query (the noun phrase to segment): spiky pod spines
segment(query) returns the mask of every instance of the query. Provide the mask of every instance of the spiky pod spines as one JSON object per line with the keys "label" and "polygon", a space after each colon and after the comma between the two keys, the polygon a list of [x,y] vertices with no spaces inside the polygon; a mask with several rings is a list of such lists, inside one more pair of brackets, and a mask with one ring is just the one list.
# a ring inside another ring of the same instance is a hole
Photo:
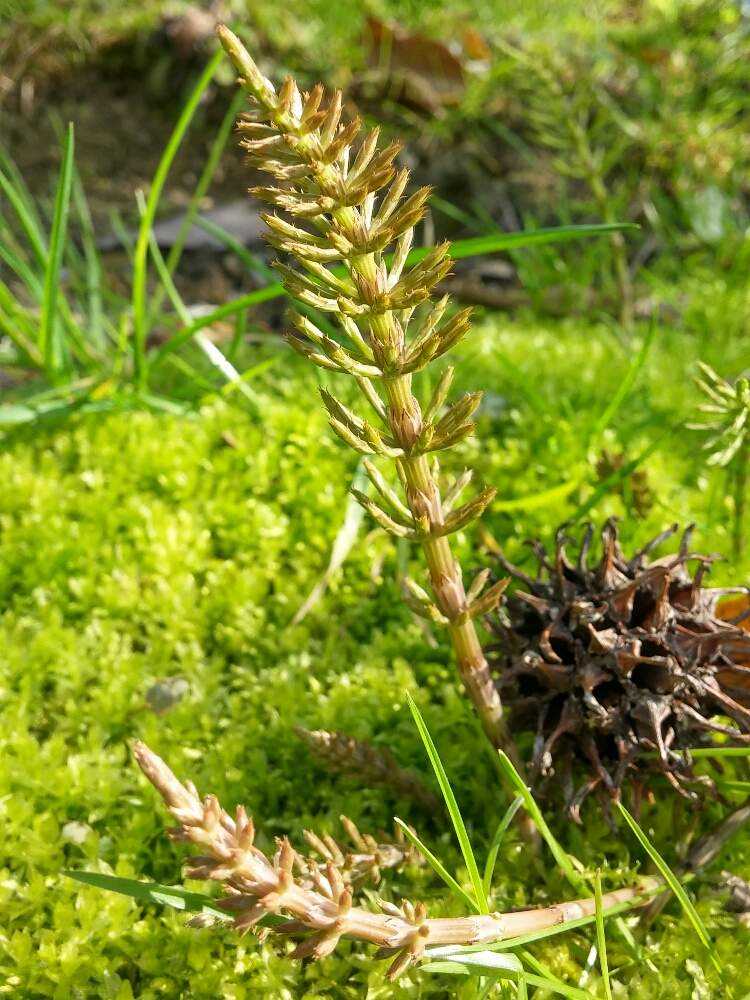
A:
{"label": "spiky pod spines", "polygon": [[361,416],[325,391],[323,397],[333,431],[359,453],[395,461],[403,499],[371,463],[366,468],[379,497],[356,496],[385,531],[422,543],[428,565],[432,594],[415,602],[428,617],[447,626],[462,678],[490,740],[520,763],[503,717],[502,705],[477,636],[473,621],[499,600],[501,587],[483,591],[477,584],[467,596],[461,570],[445,537],[476,520],[495,495],[490,489],[457,508],[456,499],[467,478],[452,492],[450,512],[441,495],[437,454],[471,435],[480,394],[468,394],[444,411],[453,369],[445,369],[425,410],[412,392],[412,375],[446,354],[469,331],[470,309],[447,315],[447,297],[420,308],[450,270],[449,244],[440,244],[414,263],[409,262],[415,227],[423,215],[430,192],[426,187],[406,196],[409,173],[395,164],[400,145],[394,142],[379,150],[377,128],[360,137],[361,123],[356,119],[343,124],[341,93],[335,93],[326,101],[320,84],[304,95],[289,78],[277,93],[230,30],[220,26],[219,37],[252,100],[252,112],[239,123],[244,146],[254,167],[273,176],[276,184],[252,191],[286,215],[268,214],[269,241],[290,259],[276,265],[288,293],[306,305],[331,315],[339,326],[339,337],[333,338],[307,317],[295,315],[289,340],[294,348],[322,368],[353,376],[375,416]]}
{"label": "spiky pod spines", "polygon": [[[393,980],[420,958],[428,946],[480,944],[506,939],[595,913],[595,899],[583,899],[531,910],[453,918],[429,918],[424,903],[402,900],[398,904],[378,900],[378,912],[355,906],[351,872],[356,869],[356,855],[347,862],[337,842],[308,833],[307,840],[324,859],[322,864],[297,853],[287,838],[277,839],[277,850],[271,858],[255,845],[255,826],[242,805],[232,818],[211,794],[201,800],[192,782],[180,783],[163,760],[138,741],[133,751],[141,770],[158,791],[179,826],[170,833],[175,840],[196,845],[202,853],[190,861],[189,877],[220,882],[227,895],[217,903],[233,920],[236,929],[244,933],[259,925],[269,915],[285,917],[284,921],[263,928],[272,935],[290,935],[301,939],[290,957],[321,959],[334,951],[342,937],[374,944],[379,948],[378,956],[393,958],[387,976]],[[607,893],[603,898],[604,909],[626,902],[645,905],[661,884],[655,879],[642,879],[637,885]],[[350,823],[346,831],[368,860],[373,853],[371,840]]]}
{"label": "spiky pod spines", "polygon": [[[586,795],[596,788],[618,798],[628,779],[640,787],[660,773],[682,794],[696,799],[699,790],[712,791],[707,777],[695,774],[689,751],[714,731],[742,743],[750,743],[750,635],[716,615],[717,600],[736,589],[705,589],[702,581],[714,558],[690,552],[690,528],[683,534],[678,553],[648,562],[649,553],[677,531],[676,525],[656,537],[628,560],[620,548],[616,521],[610,520],[603,526],[601,559],[593,565],[588,558],[594,530],[588,525],[575,561],[567,558],[565,533],[559,532],[552,560],[540,544],[534,545],[540,568],[534,578],[500,557],[501,568],[516,579],[520,587],[505,599],[500,616],[489,622],[502,641],[490,656],[513,722],[537,728],[532,767],[538,780],[557,774],[555,785],[565,787],[567,808],[576,820]],[[582,787],[573,787],[572,763],[583,758],[590,773]],[[716,715],[730,718],[729,726],[717,720]],[[692,576],[687,569],[691,563],[697,567]]]}

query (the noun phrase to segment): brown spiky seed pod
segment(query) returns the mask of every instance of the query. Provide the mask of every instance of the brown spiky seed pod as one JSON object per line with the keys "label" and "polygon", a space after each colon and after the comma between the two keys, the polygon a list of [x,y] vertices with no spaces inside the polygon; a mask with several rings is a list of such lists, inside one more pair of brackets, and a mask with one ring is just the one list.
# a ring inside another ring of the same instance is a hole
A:
{"label": "brown spiky seed pod", "polygon": [[[703,577],[715,558],[689,552],[690,527],[684,533],[677,553],[649,562],[649,553],[677,531],[676,525],[659,535],[628,560],[620,547],[614,518],[603,526],[601,558],[593,562],[589,556],[594,529],[587,525],[575,562],[567,557],[565,532],[559,531],[552,560],[539,542],[534,547],[540,568],[534,579],[498,554],[499,563],[520,583],[490,624],[502,641],[491,651],[495,675],[514,726],[533,726],[536,732],[532,764],[539,783],[553,775],[565,789],[566,807],[576,820],[583,800],[595,788],[617,798],[628,779],[643,787],[654,772],[661,774],[682,794],[693,799],[710,780],[696,776],[689,752],[716,731],[744,744],[750,740],[750,637],[736,622],[719,618],[717,602],[731,590],[703,588]],[[590,774],[577,789],[572,778],[575,758],[586,760]]]}

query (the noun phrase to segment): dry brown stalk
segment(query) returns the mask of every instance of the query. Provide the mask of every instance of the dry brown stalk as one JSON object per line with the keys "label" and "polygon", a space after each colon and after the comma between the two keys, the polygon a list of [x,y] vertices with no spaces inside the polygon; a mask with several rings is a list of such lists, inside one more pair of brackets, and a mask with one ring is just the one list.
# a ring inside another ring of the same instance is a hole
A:
{"label": "dry brown stalk", "polygon": [[251,99],[252,109],[239,126],[252,165],[274,177],[273,186],[254,188],[253,193],[286,215],[266,214],[270,242],[291,260],[276,265],[287,291],[304,305],[331,315],[340,327],[336,340],[305,316],[296,313],[290,344],[319,367],[353,376],[376,418],[362,417],[325,390],[321,391],[333,430],[354,449],[369,456],[382,456],[395,462],[401,488],[400,494],[368,459],[365,464],[379,501],[359,493],[357,498],[376,521],[392,534],[420,542],[428,565],[432,596],[414,581],[407,581],[407,601],[417,613],[448,628],[462,679],[490,740],[520,764],[504,718],[500,698],[482,650],[473,620],[495,607],[505,585],[501,580],[487,588],[488,573],[482,572],[467,589],[447,537],[477,519],[494,498],[495,489],[486,489],[460,507],[456,503],[472,477],[468,471],[442,496],[436,454],[471,435],[481,393],[469,393],[444,410],[454,370],[445,368],[429,403],[423,408],[412,392],[412,375],[444,355],[468,333],[470,309],[447,315],[448,298],[428,305],[433,288],[450,272],[449,244],[439,245],[414,264],[408,262],[415,226],[422,217],[430,189],[422,188],[405,198],[409,173],[394,166],[400,143],[378,150],[378,128],[369,132],[354,146],[362,127],[359,120],[341,123],[342,95],[336,91],[326,103],[321,84],[303,95],[289,77],[278,93],[231,31],[221,26],[218,35]]}
{"label": "dry brown stalk", "polygon": [[430,810],[436,810],[439,805],[437,798],[427,789],[415,773],[400,767],[392,753],[386,748],[377,748],[368,743],[336,731],[308,730],[302,727],[295,727],[296,734],[307,744],[314,756],[333,769],[359,779],[369,786],[377,785],[389,787],[398,793],[411,799]]}
{"label": "dry brown stalk", "polygon": [[[324,870],[295,851],[287,838],[279,839],[272,859],[254,845],[255,829],[243,806],[238,806],[234,819],[222,808],[214,795],[201,800],[192,782],[180,783],[164,761],[139,742],[133,748],[137,762],[179,824],[172,838],[196,845],[202,854],[192,859],[188,877],[221,881],[228,895],[218,903],[233,919],[236,930],[248,931],[270,914],[286,916],[287,921],[269,928],[272,933],[302,937],[291,957],[321,958],[333,952],[342,936],[371,943],[393,959],[387,977],[394,979],[420,958],[428,946],[487,944],[596,913],[593,897],[537,909],[451,918],[429,918],[424,903],[403,900],[396,904],[380,900],[378,913],[353,905],[353,889],[343,876],[334,856],[326,861]],[[605,910],[623,902],[645,903],[660,883],[654,879],[643,879],[637,885],[607,893],[602,900]]]}

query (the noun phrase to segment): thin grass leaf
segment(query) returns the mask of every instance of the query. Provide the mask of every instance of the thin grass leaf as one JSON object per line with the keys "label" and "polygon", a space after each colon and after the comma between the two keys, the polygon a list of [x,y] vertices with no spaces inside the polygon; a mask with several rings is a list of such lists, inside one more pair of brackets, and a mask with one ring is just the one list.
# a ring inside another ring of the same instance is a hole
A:
{"label": "thin grass leaf", "polygon": [[7,228],[0,238],[0,258],[13,273],[21,280],[34,301],[41,303],[43,292],[43,284],[32,268],[12,244],[10,232]]}
{"label": "thin grass leaf", "polygon": [[[708,758],[721,758],[744,757],[750,756],[750,746],[734,747],[730,746],[724,747],[706,747],[694,748],[689,750],[690,756],[695,759]],[[656,757],[659,754],[653,753],[648,755]]]}
{"label": "thin grass leaf", "polygon": [[398,817],[394,817],[394,821],[401,829],[406,837],[412,844],[424,857],[436,873],[446,884],[449,888],[460,896],[472,910],[479,912],[479,908],[473,897],[464,890],[454,877],[450,874],[437,857],[424,843],[405,822]]}
{"label": "thin grass leaf", "polygon": [[[454,970],[459,974],[477,975],[485,972],[496,977],[500,973],[506,973],[500,978],[507,978],[507,973],[514,973],[514,977],[523,974],[523,966],[517,956],[508,954],[500,954],[488,951],[481,951],[466,955],[455,958],[449,954],[444,957],[446,962],[460,966],[462,968]],[[419,966],[422,971],[432,971],[431,966],[439,963],[429,963]]]}
{"label": "thin grass leaf", "polygon": [[519,951],[519,956],[525,965],[529,966],[538,975],[544,978],[549,984],[564,988],[568,988],[569,984],[564,983],[560,978],[553,974],[547,966],[526,949],[522,948]]}
{"label": "thin grass leaf", "polygon": [[275,283],[242,296],[196,319],[188,326],[178,332],[156,350],[149,358],[149,366],[153,368],[164,362],[168,356],[193,339],[196,334],[206,328],[228,317],[237,315],[255,305],[276,299],[286,294],[281,284]]}
{"label": "thin grass leaf", "polygon": [[590,441],[596,441],[609,426],[613,418],[631,391],[645,365],[656,336],[657,328],[655,322],[652,318],[649,328],[638,353],[631,363],[624,377],[619,383],[618,387],[609,403],[604,410],[590,433]]}
{"label": "thin grass leaf", "polygon": [[0,407],[0,426],[10,426],[66,418],[75,413],[101,413],[113,409],[113,401],[109,399],[92,399],[90,389],[75,397],[68,384],[60,389],[61,395],[56,398],[51,398],[40,402],[26,401],[26,403],[12,404]]}
{"label": "thin grass leaf", "polygon": [[272,284],[276,282],[276,274],[258,255],[254,254],[237,239],[223,227],[211,220],[198,215],[195,220],[195,224],[217,240],[228,250],[236,255],[245,265],[251,273],[258,273],[267,283]]}
{"label": "thin grass leaf", "polygon": [[585,883],[584,879],[574,866],[569,856],[555,838],[545,820],[529,789],[507,755],[501,750],[497,750],[498,755],[504,776],[523,800],[523,804],[546,843],[561,870],[571,884],[577,888],[581,888]]}
{"label": "thin grass leaf", "polygon": [[579,521],[606,496],[615,490],[626,479],[656,450],[667,435],[666,432],[653,441],[637,456],[605,479],[577,509],[567,523],[572,524]]}
{"label": "thin grass leaf", "polygon": [[217,906],[213,898],[207,895],[186,890],[178,886],[170,886],[92,872],[70,870],[61,872],[64,876],[86,885],[127,896],[142,902],[155,902],[184,912],[209,914],[225,921],[230,919],[226,913]]}
{"label": "thin grass leaf", "polygon": [[43,237],[44,230],[37,210],[37,206],[21,171],[16,163],[5,148],[0,143],[0,168],[14,186],[17,196],[24,206],[30,222],[35,227],[37,234]]}
{"label": "thin grass leaf", "polygon": [[158,412],[164,412],[173,415],[184,417],[190,415],[190,410],[187,405],[178,403],[158,394],[146,392],[139,395],[139,400],[150,408]]}
{"label": "thin grass leaf", "polygon": [[239,391],[249,404],[254,417],[260,417],[262,412],[258,396],[247,384],[247,382],[217,346],[203,334],[197,334],[196,343],[206,356],[210,362],[223,376],[231,387]]}
{"label": "thin grass leaf", "polygon": [[300,606],[292,619],[292,626],[298,625],[319,601],[325,593],[334,575],[343,565],[355,544],[364,518],[364,509],[353,494],[352,489],[367,494],[369,489],[369,480],[365,473],[362,458],[357,465],[353,479],[347,495],[347,499],[343,522],[334,540],[326,569],[308,596]]}
{"label": "thin grass leaf", "polygon": [[[15,363],[23,367],[41,367],[42,360],[35,342],[36,327],[23,312],[20,307],[13,304],[6,310],[0,304],[0,329],[19,352]],[[0,282],[0,298],[4,298],[4,290]],[[25,327],[25,334],[20,328]]]}
{"label": "thin grass leaf", "polygon": [[28,205],[18,186],[4,170],[0,170],[0,190],[8,200],[25,234],[38,265],[42,269],[46,266],[47,256],[47,250],[45,238],[38,219]]}
{"label": "thin grass leaf", "polygon": [[493,511],[504,511],[522,510],[526,511],[544,508],[566,498],[579,486],[583,483],[586,475],[586,467],[581,465],[578,471],[572,470],[572,477],[560,485],[532,494],[507,500],[494,501],[491,507]]}
{"label": "thin grass leaf", "polygon": [[58,309],[58,298],[60,294],[60,272],[67,234],[67,228],[73,175],[74,139],[73,123],[69,123],[66,134],[60,171],[55,198],[49,249],[46,261],[44,287],[41,312],[39,342],[39,348],[43,358],[45,367],[51,377],[57,376],[63,361],[63,345],[59,338]]}
{"label": "thin grass leaf", "polygon": [[612,990],[609,972],[606,943],[602,897],[601,874],[597,869],[594,878],[594,886],[596,913],[596,929],[597,943],[602,979],[606,1000],[613,1000]]}
{"label": "thin grass leaf", "polygon": [[[605,224],[577,225],[526,230],[514,233],[500,233],[455,241],[450,245],[449,256],[454,260],[553,243],[558,243],[596,236],[608,235],[617,232],[637,230],[639,226],[629,223],[603,223]],[[431,250],[431,246],[412,249],[407,259],[407,265],[422,261]]]}
{"label": "thin grass leaf", "polygon": [[469,838],[454,794],[438,752],[419,710],[411,695],[407,691],[407,700],[416,725],[423,742],[442,792],[474,890],[477,907],[481,913],[490,913],[489,905]]}
{"label": "thin grass leaf", "polygon": [[103,272],[100,255],[97,247],[92,217],[78,170],[74,169],[72,193],[73,201],[80,224],[85,266],[85,280],[88,309],[87,324],[87,332],[99,350],[104,350],[106,346],[106,338],[104,334],[104,321],[102,297]]}
{"label": "thin grass leaf", "polygon": [[518,810],[523,803],[523,797],[517,796],[511,803],[499,823],[491,842],[484,870],[483,883],[485,894],[489,896],[498,854],[505,835]]}
{"label": "thin grass leaf", "polygon": [[[215,345],[200,332],[195,339],[196,344],[203,352],[213,366],[217,368],[228,382],[242,393],[250,404],[255,416],[260,416],[260,407],[257,397],[240,374]],[[159,248],[152,230],[149,234],[149,246],[153,260],[163,287],[180,319],[184,323],[189,323],[192,317],[177,289]],[[142,195],[139,191],[137,198],[140,211],[145,211]],[[215,391],[212,385],[210,390]]]}
{"label": "thin grass leaf", "polygon": [[212,143],[204,166],[180,224],[177,234],[166,259],[166,263],[170,274],[174,274],[179,263],[187,236],[199,210],[201,202],[210,186],[232,130],[236,116],[246,101],[244,93],[240,90],[234,96],[222,120]]}
{"label": "thin grass leaf", "polygon": [[[187,237],[203,199],[212,181],[229,137],[237,114],[244,102],[244,94],[239,90],[234,96],[225,114],[213,140],[204,166],[181,219],[177,233],[165,261],[169,274],[173,276],[179,265]],[[162,305],[164,292],[163,288],[156,291],[149,305],[149,326],[152,325]]]}
{"label": "thin grass leaf", "polygon": [[[239,374],[239,379],[236,379],[224,386],[221,391],[222,395],[226,396],[238,388],[238,383],[243,383],[248,382],[257,377],[276,365],[280,359],[276,357],[271,357],[255,364]],[[225,358],[228,362],[228,358],[225,354]]]}
{"label": "thin grass leaf", "polygon": [[703,921],[679,880],[637,822],[622,803],[616,800],[615,804],[621,815],[676,897],[699,938],[708,951],[715,968],[720,971],[721,967],[709,933]]}
{"label": "thin grass leaf", "polygon": [[146,346],[148,321],[146,297],[147,262],[150,237],[157,209],[168,173],[178,149],[204,93],[222,60],[222,54],[219,49],[213,56],[206,66],[184,106],[155,172],[140,225],[135,247],[133,265],[132,306],[133,316],[133,352],[135,380],[141,389],[145,388],[148,376]]}
{"label": "thin grass leaf", "polygon": [[750,794],[750,782],[740,780],[724,779],[720,777],[716,777],[715,780],[723,791],[737,793],[745,795]]}
{"label": "thin grass leaf", "polygon": [[[556,237],[562,240],[574,239],[610,233],[621,228],[634,228],[628,224],[623,226],[606,224],[602,225],[563,227],[457,241],[452,244],[449,254],[454,260],[502,251],[509,248],[542,243],[554,242]],[[171,353],[182,346],[207,325],[237,314],[255,305],[285,296],[287,292],[280,283],[276,282],[263,288],[236,299],[216,309],[177,334],[155,351],[150,360],[150,366],[158,365]],[[407,266],[423,259],[435,247],[429,246],[412,250],[407,258]],[[333,274],[347,274],[343,268],[331,268]]]}
{"label": "thin grass leaf", "polygon": [[477,232],[486,232],[486,226],[474,216],[453,203],[437,195],[432,194],[429,200],[430,206],[450,218],[463,224],[468,228]]}
{"label": "thin grass leaf", "polygon": [[574,1000],[592,1000],[590,993],[574,987],[531,973],[509,969],[505,970],[500,970],[471,962],[446,959],[428,962],[420,965],[420,971],[451,975],[482,976],[493,974],[496,979],[517,982],[523,978],[528,984]]}

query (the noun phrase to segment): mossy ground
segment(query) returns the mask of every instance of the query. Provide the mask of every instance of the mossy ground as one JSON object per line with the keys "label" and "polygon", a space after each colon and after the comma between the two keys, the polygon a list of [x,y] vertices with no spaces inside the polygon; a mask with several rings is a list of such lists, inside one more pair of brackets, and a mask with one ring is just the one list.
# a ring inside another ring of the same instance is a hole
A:
{"label": "mossy ground", "polygon": [[[0,812],[2,816],[0,992],[26,998],[279,998],[469,996],[453,981],[414,973],[392,988],[366,949],[347,945],[323,963],[302,966],[227,930],[189,930],[180,915],[80,886],[60,874],[65,868],[83,868],[176,883],[184,852],[165,839],[166,815],[128,756],[128,740],[142,737],[203,791],[214,790],[228,807],[244,800],[266,839],[285,831],[298,841],[303,827],[333,830],[342,811],[368,829],[387,828],[394,813],[407,818],[465,882],[446,816],[427,816],[403,800],[325,775],[290,731],[294,723],[337,728],[384,745],[430,780],[423,751],[405,705],[404,691],[414,692],[441,751],[480,855],[509,801],[455,682],[450,653],[441,640],[432,647],[401,604],[395,578],[400,553],[367,524],[356,548],[324,598],[298,627],[289,621],[323,572],[343,511],[356,461],[327,430],[311,373],[280,346],[278,363],[255,384],[263,417],[251,416],[222,402],[207,403],[194,419],[126,413],[34,430],[33,435],[7,438],[0,459],[0,699]],[[604,326],[486,320],[464,349],[461,380],[488,390],[480,445],[472,442],[455,461],[473,463],[506,501],[557,488],[580,469],[583,482],[568,492],[488,515],[487,525],[518,559],[522,540],[575,514],[595,490],[590,429],[619,383],[630,356]],[[742,346],[737,336],[659,330],[649,361],[603,441],[632,458],[658,439],[644,464],[655,500],[642,520],[627,511],[629,494],[605,493],[587,516],[626,514],[625,542],[642,540],[673,520],[698,519],[700,548],[729,552],[731,508],[719,474],[706,475],[694,434],[682,425],[697,397],[687,375],[695,356],[732,360]],[[674,903],[648,932],[634,931],[642,953],[637,959],[611,926],[608,933],[610,963],[620,997],[686,998],[726,996],[685,917]],[[567,847],[589,867],[603,866],[609,888],[626,881],[644,858],[624,830],[614,835],[592,803],[579,830],[548,808],[547,816]],[[571,892],[546,856],[543,865],[530,861],[513,833],[502,849],[494,895],[498,907],[551,900]],[[748,933],[726,914],[708,876],[692,887],[737,997],[749,990]],[[663,786],[641,820],[671,863],[690,818]],[[553,939],[535,952],[557,976],[578,982],[594,933],[589,931]],[[433,913],[458,905],[422,870],[390,881],[388,891],[426,899]],[[186,697],[165,714],[154,715],[144,697],[154,681],[179,675],[190,684]],[[716,865],[750,876],[750,838],[738,836]],[[474,535],[460,541],[468,566],[482,560]],[[738,579],[749,567],[729,562],[715,572],[718,579]],[[699,823],[717,822],[723,807],[709,804]]]}

